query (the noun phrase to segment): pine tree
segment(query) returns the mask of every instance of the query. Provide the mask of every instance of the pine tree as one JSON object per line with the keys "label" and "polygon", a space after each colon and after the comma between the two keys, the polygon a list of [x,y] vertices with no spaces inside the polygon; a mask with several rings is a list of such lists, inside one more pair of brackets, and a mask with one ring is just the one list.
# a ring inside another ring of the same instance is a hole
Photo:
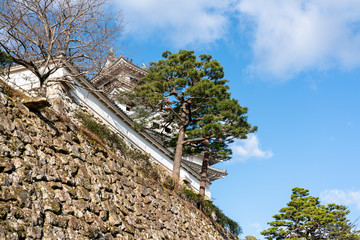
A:
{"label": "pine tree", "polygon": [[3,51],[0,50],[0,71],[1,71],[12,62],[12,60],[10,56]]}
{"label": "pine tree", "polygon": [[360,238],[359,234],[353,231],[354,226],[346,218],[350,211],[344,206],[333,204],[326,206],[320,204],[319,198],[310,196],[308,190],[301,188],[294,188],[292,191],[291,201],[287,205],[287,207],[280,209],[280,214],[274,215],[275,221],[267,223],[272,227],[260,233],[268,239],[274,239],[278,240],[285,239],[300,239],[319,240],[326,239],[349,240],[359,240]]}
{"label": "pine tree", "polygon": [[177,185],[179,181],[181,161],[185,144],[192,141],[191,139],[185,139],[185,133],[189,126],[195,126],[194,124],[201,119],[199,118],[201,110],[208,107],[210,102],[216,102],[216,96],[227,92],[228,87],[224,84],[228,81],[223,79],[224,75],[223,69],[219,62],[215,60],[209,55],[199,55],[199,61],[193,51],[181,50],[177,53],[172,53],[167,51],[162,54],[164,59],[154,63],[150,63],[147,75],[141,79],[139,84],[130,92],[121,93],[120,100],[130,105],[142,106],[137,108],[139,125],[150,127],[155,123],[165,123],[172,126],[173,133],[169,137],[176,137],[173,171],[173,179]]}

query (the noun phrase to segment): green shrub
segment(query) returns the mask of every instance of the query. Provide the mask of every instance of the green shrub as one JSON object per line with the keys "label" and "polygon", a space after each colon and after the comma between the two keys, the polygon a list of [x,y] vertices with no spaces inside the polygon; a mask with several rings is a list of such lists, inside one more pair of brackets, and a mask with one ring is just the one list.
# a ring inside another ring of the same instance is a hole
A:
{"label": "green shrub", "polygon": [[165,175],[164,180],[162,184],[165,188],[172,190],[176,189],[175,188],[175,183],[173,179],[170,175]]}
{"label": "green shrub", "polygon": [[91,115],[78,111],[75,115],[80,121],[83,127],[90,131],[96,135],[105,143],[110,146],[112,150],[116,150],[114,149],[120,150],[122,154],[124,154],[128,152],[128,147],[124,140],[110,130],[107,126],[100,124],[95,120],[93,118]]}
{"label": "green shrub", "polygon": [[[99,123],[90,115],[79,111],[74,115],[81,121],[82,127],[93,133],[100,138],[102,142],[106,144],[114,151],[119,150],[125,156],[135,161],[142,160],[146,160],[140,162],[145,162],[145,164],[150,164],[149,160],[150,156],[139,151],[140,150],[130,148],[124,140],[117,134],[113,132],[105,125]],[[151,170],[148,166],[146,170]]]}
{"label": "green shrub", "polygon": [[201,195],[186,187],[184,187],[182,191],[183,197],[188,201],[199,208],[200,206],[204,201],[204,197]]}
{"label": "green shrub", "polygon": [[237,236],[241,234],[242,230],[238,223],[231,219],[226,216],[223,212],[223,211],[213,204],[211,200],[206,200],[204,197],[190,189],[185,187],[182,192],[181,196],[194,205],[204,212],[204,214],[210,218],[211,219],[213,219],[213,214],[215,214],[215,221],[229,232]]}

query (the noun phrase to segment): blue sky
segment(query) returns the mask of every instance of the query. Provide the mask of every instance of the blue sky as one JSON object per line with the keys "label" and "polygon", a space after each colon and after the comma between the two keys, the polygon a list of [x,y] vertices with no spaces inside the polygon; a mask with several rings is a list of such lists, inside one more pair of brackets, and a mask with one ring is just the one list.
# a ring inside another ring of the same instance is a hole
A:
{"label": "blue sky", "polygon": [[246,140],[237,141],[232,147],[234,152],[232,160],[216,166],[228,169],[229,175],[224,179],[214,182],[211,188],[214,201],[226,214],[238,222],[246,235],[253,235],[262,239],[259,232],[267,228],[267,223],[290,199],[292,187],[302,187],[310,190],[311,195],[320,197],[324,204],[333,202],[346,205],[351,211],[350,220],[355,221],[360,215],[360,185],[359,181],[360,157],[360,93],[360,1],[355,0],[197,0],[117,0],[116,4],[122,11],[126,22],[125,35],[121,41],[123,53],[139,65],[160,59],[162,51],[169,50],[176,53],[179,49],[195,50],[196,54],[209,53],[223,65],[233,96],[244,106],[249,108],[249,122],[259,127],[258,131]]}

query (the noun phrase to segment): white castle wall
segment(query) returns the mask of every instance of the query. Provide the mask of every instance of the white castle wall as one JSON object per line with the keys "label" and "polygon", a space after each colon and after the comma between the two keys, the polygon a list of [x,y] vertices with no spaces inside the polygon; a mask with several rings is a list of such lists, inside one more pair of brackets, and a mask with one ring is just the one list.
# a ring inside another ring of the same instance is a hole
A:
{"label": "white castle wall", "polygon": [[[149,154],[153,160],[160,164],[165,168],[171,172],[173,167],[173,160],[144,138],[112,111],[101,101],[96,96],[91,90],[81,87],[81,83],[77,80],[75,80],[75,84],[69,93],[80,103],[87,108],[97,117],[102,120],[104,124],[108,125],[111,129],[115,131],[125,138],[126,141],[140,150]],[[24,90],[29,90],[35,87],[40,87],[39,82],[31,72],[27,70],[18,71],[11,74],[9,79],[5,80],[16,88],[20,88]],[[196,191],[198,191],[200,187],[200,181],[188,171],[181,167],[180,174],[180,178],[189,182],[191,187]],[[59,77],[64,73],[61,69],[51,76],[51,78]],[[206,186],[205,193],[206,197],[211,198],[209,186]]]}
{"label": "white castle wall", "polygon": [[22,69],[15,69],[8,75],[3,77],[4,80],[8,83],[16,88],[19,88],[23,90],[31,90],[31,89],[40,87],[40,85],[39,81],[34,74],[27,70],[25,72],[22,67]]}
{"label": "white castle wall", "polygon": [[[139,149],[149,154],[153,159],[171,172],[173,167],[173,161],[167,156],[154,146],[141,136],[134,130],[129,126],[110,110],[101,102],[89,91],[83,88],[75,87],[71,94],[89,109],[94,113],[94,115],[103,120],[103,122],[121,135],[130,143],[135,146]],[[200,184],[199,180],[197,179],[185,169],[181,167],[180,173],[180,177],[191,181],[191,185],[194,190],[198,191]],[[207,185],[206,192],[206,196],[210,198],[211,194]]]}

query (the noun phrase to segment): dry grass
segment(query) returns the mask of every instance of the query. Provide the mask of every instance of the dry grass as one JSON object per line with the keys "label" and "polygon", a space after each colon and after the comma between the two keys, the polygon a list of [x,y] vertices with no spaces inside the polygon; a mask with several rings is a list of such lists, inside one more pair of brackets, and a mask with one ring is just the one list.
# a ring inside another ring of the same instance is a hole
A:
{"label": "dry grass", "polygon": [[3,90],[4,94],[8,96],[14,100],[29,100],[32,98],[28,96],[22,91],[17,89],[16,89],[10,86],[2,80],[0,80],[0,87],[4,89]]}

